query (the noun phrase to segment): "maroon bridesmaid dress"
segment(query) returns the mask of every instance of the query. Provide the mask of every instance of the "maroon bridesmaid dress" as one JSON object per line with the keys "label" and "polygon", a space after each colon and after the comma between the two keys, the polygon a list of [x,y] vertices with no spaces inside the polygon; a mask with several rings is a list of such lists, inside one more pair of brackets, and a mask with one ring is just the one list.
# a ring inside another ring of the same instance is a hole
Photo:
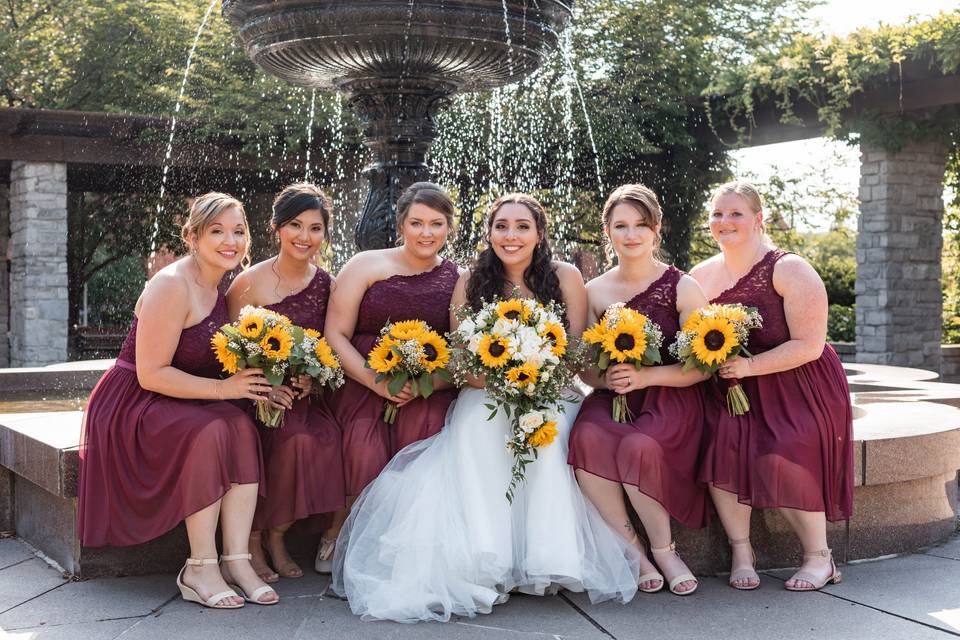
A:
{"label": "maroon bridesmaid dress", "polygon": [[[786,371],[746,378],[740,381],[750,403],[750,410],[742,416],[729,416],[725,402],[725,385],[708,384],[705,436],[705,452],[700,472],[701,480],[738,495],[740,502],[756,508],[785,508],[824,513],[829,521],[847,520],[852,514],[853,486],[852,411],[848,385],[840,360],[831,346],[827,345],[818,359]],[[786,252],[774,248],[732,287],[718,295],[712,303],[739,303],[757,308],[763,319],[763,327],[751,333],[747,349],[753,354],[763,353],[791,339],[781,298],[773,286],[774,265]]]}
{"label": "maroon bridesmaid dress", "polygon": [[[383,421],[384,398],[350,378],[333,398],[334,415],[342,431],[344,472],[347,496],[356,496],[377,476],[393,455],[408,445],[436,434],[442,428],[448,406],[456,396],[457,390],[452,388],[435,391],[429,398],[416,398],[402,407],[393,425]],[[367,289],[360,303],[352,344],[363,357],[367,356],[379,337],[381,329],[386,323],[414,319],[424,320],[437,332],[443,334],[449,331],[449,307],[455,285],[459,276],[457,266],[445,258],[442,263],[429,271],[409,276],[397,275],[376,282]]]}
{"label": "maroon bridesmaid dress", "polygon": [[[83,546],[136,545],[166,533],[186,517],[216,502],[235,484],[259,483],[262,472],[260,445],[255,426],[242,409],[227,401],[178,399],[146,390],[139,385],[135,363],[137,321],[135,317],[115,365],[103,376],[91,394],[86,411],[80,446],[80,481],[78,505],[78,532]],[[174,367],[196,376],[219,378],[222,372],[209,343],[213,334],[229,320],[225,300],[220,293],[212,313],[197,324],[183,330],[172,361]]]}
{"label": "maroon bridesmaid dress", "polygon": [[[285,524],[313,515],[333,512],[345,506],[345,501],[340,431],[329,407],[329,391],[318,397],[312,395],[295,401],[292,409],[286,411],[283,428],[271,429],[258,424],[263,451],[265,473],[262,488],[265,495],[258,503],[253,529],[260,530]],[[319,269],[306,288],[266,308],[287,316],[294,324],[323,332],[331,279],[324,270]]]}
{"label": "maroon bridesmaid dress", "polygon": [[[630,484],[662,505],[671,516],[686,527],[697,528],[707,525],[708,513],[705,485],[696,478],[703,424],[704,406],[701,384],[688,387],[669,387],[655,386],[630,392],[626,397],[635,418],[630,422],[620,423],[613,421],[611,410],[614,392],[603,389],[594,391],[583,403],[570,435],[568,462],[574,467],[615,482]],[[628,307],[637,310],[659,325],[664,335],[661,357],[664,366],[678,362],[667,350],[680,326],[677,308],[677,285],[684,273],[670,265],[661,277],[626,303]]]}

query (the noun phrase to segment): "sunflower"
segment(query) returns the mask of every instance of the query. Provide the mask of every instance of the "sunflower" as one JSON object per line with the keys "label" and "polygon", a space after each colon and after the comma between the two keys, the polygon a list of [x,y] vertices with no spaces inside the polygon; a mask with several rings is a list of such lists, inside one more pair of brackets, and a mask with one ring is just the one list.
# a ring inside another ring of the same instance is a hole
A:
{"label": "sunflower", "polygon": [[734,323],[741,323],[747,321],[747,313],[745,309],[739,305],[720,305],[718,311],[720,316]]}
{"label": "sunflower", "polygon": [[269,329],[259,343],[265,357],[272,360],[284,360],[289,357],[293,346],[293,341],[292,337],[286,329],[282,326],[277,325]]}
{"label": "sunflower", "polygon": [[333,351],[327,342],[324,337],[319,337],[315,349],[315,354],[321,365],[334,369],[340,368],[340,363]]}
{"label": "sunflower", "polygon": [[526,322],[529,316],[530,312],[524,304],[522,300],[516,298],[497,303],[497,313],[499,318],[510,320],[516,320],[522,322]]}
{"label": "sunflower", "polygon": [[250,314],[239,319],[239,331],[242,336],[249,339],[258,339],[263,331],[264,327],[264,320],[260,315]]}
{"label": "sunflower", "polygon": [[510,358],[506,339],[496,334],[484,334],[478,349],[478,354],[484,366],[490,368],[500,368],[507,364]]}
{"label": "sunflower", "polygon": [[557,357],[561,357],[566,353],[566,349],[568,342],[565,329],[560,325],[554,322],[547,322],[542,333],[538,334],[552,342],[551,350]]}
{"label": "sunflower", "polygon": [[390,330],[390,336],[398,341],[404,341],[417,338],[423,333],[429,330],[427,324],[421,320],[407,320],[394,323]]}
{"label": "sunflower", "polygon": [[734,326],[730,320],[722,317],[706,317],[696,327],[696,334],[692,342],[692,352],[701,363],[711,366],[723,362],[739,344]]}
{"label": "sunflower", "polygon": [[604,342],[608,328],[606,317],[604,319],[594,324],[584,331],[582,338],[585,343],[590,344],[601,344]]}
{"label": "sunflower", "polygon": [[641,360],[646,350],[647,344],[647,339],[645,331],[645,317],[643,323],[633,320],[619,322],[616,327],[607,331],[603,343],[604,350],[608,352],[613,360],[622,363],[629,359]]}
{"label": "sunflower", "polygon": [[420,364],[430,373],[439,368],[445,367],[449,361],[450,355],[446,342],[441,336],[434,331],[425,331],[416,338],[422,349],[423,354],[420,360]]}
{"label": "sunflower", "polygon": [[539,369],[534,365],[529,363],[525,363],[509,370],[506,375],[507,379],[511,382],[515,383],[520,389],[536,383],[539,375]]}
{"label": "sunflower", "polygon": [[221,365],[226,373],[232,374],[237,372],[239,360],[238,356],[228,349],[229,338],[223,333],[218,331],[211,339],[211,343],[214,349],[216,358]]}
{"label": "sunflower", "polygon": [[556,421],[548,421],[527,437],[527,441],[531,446],[538,447],[545,447],[552,443],[558,434],[557,425]]}
{"label": "sunflower", "polygon": [[686,332],[694,331],[704,317],[702,309],[697,309],[690,313],[683,325],[682,330]]}
{"label": "sunflower", "polygon": [[321,338],[321,333],[313,329],[308,328],[304,328],[304,334],[312,338],[317,339]]}
{"label": "sunflower", "polygon": [[393,346],[397,343],[389,337],[383,337],[370,353],[368,359],[369,366],[376,372],[380,374],[388,373],[401,363],[401,358],[394,352]]}

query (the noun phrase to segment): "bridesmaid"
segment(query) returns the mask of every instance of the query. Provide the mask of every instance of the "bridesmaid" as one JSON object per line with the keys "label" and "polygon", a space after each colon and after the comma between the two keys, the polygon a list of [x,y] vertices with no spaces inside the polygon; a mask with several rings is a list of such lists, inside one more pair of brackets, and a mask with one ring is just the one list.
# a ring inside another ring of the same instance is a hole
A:
{"label": "bridesmaid", "polygon": [[841,579],[827,544],[826,523],[850,518],[853,501],[852,411],[848,386],[840,361],[832,348],[825,344],[828,299],[819,275],[803,258],[774,247],[764,233],[762,200],[753,185],[738,181],[720,186],[711,199],[710,229],[722,252],[691,270],[711,301],[757,307],[763,319],[763,328],[752,332],[748,347],[753,357],[734,357],[719,369],[720,378],[740,380],[752,407],[748,413],[738,417],[727,414],[721,389],[714,385],[708,399],[706,450],[699,477],[710,484],[710,493],[733,549],[730,585],[739,589],[752,589],[760,585],[749,540],[751,508],[778,508],[800,538],[804,553],[802,568],[784,584],[788,590],[810,591]]}
{"label": "bridesmaid", "polygon": [[[687,527],[698,528],[707,524],[706,488],[697,481],[696,474],[703,419],[703,398],[698,383],[707,378],[696,371],[684,372],[667,348],[688,314],[707,303],[699,286],[691,277],[658,259],[662,212],[655,193],[641,185],[623,185],[610,195],[603,209],[603,226],[619,264],[586,285],[592,322],[600,318],[611,303],[624,302],[659,325],[665,338],[660,353],[663,365],[639,369],[625,363],[610,367],[601,378],[597,370],[583,372],[581,378],[598,389],[584,402],[571,433],[568,462],[575,467],[579,485],[610,526],[638,548],[642,558],[639,588],[647,593],[660,590],[666,581],[671,592],[680,595],[692,594],[699,584],[673,549],[670,516]],[[647,559],[629,517],[624,499],[624,491],[643,525],[654,559],[667,579]],[[626,394],[634,419],[623,424],[613,420],[611,410],[614,394]]]}
{"label": "bridesmaid", "polygon": [[[253,564],[261,578],[274,583],[279,577],[298,578],[304,574],[290,556],[284,543],[284,535],[294,522],[312,515],[334,512],[344,507],[344,493],[340,433],[325,397],[309,397],[310,386],[302,387],[295,392],[290,387],[282,386],[271,393],[270,403],[287,409],[283,428],[271,429],[259,425],[264,458],[264,498],[259,501],[250,540]],[[313,184],[301,183],[286,187],[274,201],[271,225],[279,240],[279,253],[238,275],[227,294],[229,314],[235,319],[245,305],[262,306],[285,315],[296,325],[323,332],[328,298],[333,278],[314,262],[317,254],[329,239],[332,204],[327,195]],[[263,552],[264,542],[275,572],[269,566]],[[266,541],[260,533],[266,530]]]}
{"label": "bridesmaid", "polygon": [[[409,383],[396,396],[390,393],[385,382],[376,382],[374,372],[365,366],[367,356],[387,321],[422,319],[441,335],[449,330],[449,305],[460,272],[457,265],[439,255],[452,228],[455,206],[449,194],[440,186],[429,182],[412,184],[397,201],[397,227],[399,247],[366,251],[356,255],[344,266],[332,291],[326,317],[327,340],[341,359],[347,378],[346,384],[333,399],[334,415],[342,431],[345,487],[349,505],[378,474],[395,454],[408,445],[436,434],[442,428],[448,406],[456,396],[457,390],[438,378],[434,380],[435,392],[428,398],[411,398]],[[336,535],[346,516],[346,511],[341,511],[318,559],[317,571],[330,573]],[[394,425],[383,421],[383,404],[388,400],[402,406]]]}
{"label": "bridesmaid", "polygon": [[[225,274],[237,267],[246,256],[248,231],[242,203],[225,194],[208,193],[194,200],[181,234],[191,253],[164,268],[149,281],[135,307],[135,317],[114,367],[105,374],[90,396],[80,446],[81,470],[78,509],[78,531],[83,546],[135,545],[160,536],[185,520],[191,555],[176,579],[183,598],[212,608],[238,608],[246,601],[258,604],[276,604],[278,595],[260,580],[249,561],[248,542],[261,473],[260,447],[254,424],[244,412],[226,400],[259,400],[271,389],[259,369],[246,369],[222,381],[210,344],[211,337],[228,319],[226,303],[217,286]],[[219,569],[215,538],[218,522],[222,532],[224,554]]]}

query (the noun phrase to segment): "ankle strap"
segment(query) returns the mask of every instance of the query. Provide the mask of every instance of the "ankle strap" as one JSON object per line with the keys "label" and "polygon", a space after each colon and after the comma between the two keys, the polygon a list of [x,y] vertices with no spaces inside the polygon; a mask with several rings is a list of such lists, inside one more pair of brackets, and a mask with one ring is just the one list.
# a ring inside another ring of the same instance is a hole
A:
{"label": "ankle strap", "polygon": [[238,554],[224,555],[220,556],[220,561],[250,560],[252,559],[252,554],[248,553]]}
{"label": "ankle strap", "polygon": [[805,557],[832,557],[832,551],[829,547],[825,549],[818,550],[816,551],[806,552],[802,555]]}
{"label": "ankle strap", "polygon": [[676,548],[676,545],[674,541],[671,541],[667,547],[657,548],[652,548],[649,550],[653,553],[658,553],[675,552]]}
{"label": "ankle strap", "polygon": [[186,560],[186,564],[192,566],[212,565],[218,563],[217,558],[205,558],[199,559],[189,558]]}
{"label": "ankle strap", "polygon": [[739,539],[728,539],[728,543],[732,546],[736,546],[749,545],[750,541],[749,535],[748,537]]}

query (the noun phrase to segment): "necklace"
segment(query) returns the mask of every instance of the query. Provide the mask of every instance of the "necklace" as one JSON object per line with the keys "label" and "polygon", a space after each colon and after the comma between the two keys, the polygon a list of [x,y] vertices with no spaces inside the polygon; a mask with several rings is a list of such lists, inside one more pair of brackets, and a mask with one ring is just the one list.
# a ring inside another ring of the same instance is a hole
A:
{"label": "necklace", "polygon": [[284,296],[281,292],[281,284],[284,284],[284,279],[277,269],[276,267],[279,256],[277,256],[271,263],[271,270],[277,278],[277,282],[274,289],[275,295],[281,300],[300,291],[302,291],[304,287],[295,290],[294,288],[287,286],[288,293]]}
{"label": "necklace", "polygon": [[750,265],[747,270],[740,277],[735,277],[728,267],[725,258],[722,262],[723,268],[730,280],[731,286],[735,285],[741,279],[749,273],[757,263],[757,257],[765,247],[764,242],[760,242],[754,254],[751,256]]}

